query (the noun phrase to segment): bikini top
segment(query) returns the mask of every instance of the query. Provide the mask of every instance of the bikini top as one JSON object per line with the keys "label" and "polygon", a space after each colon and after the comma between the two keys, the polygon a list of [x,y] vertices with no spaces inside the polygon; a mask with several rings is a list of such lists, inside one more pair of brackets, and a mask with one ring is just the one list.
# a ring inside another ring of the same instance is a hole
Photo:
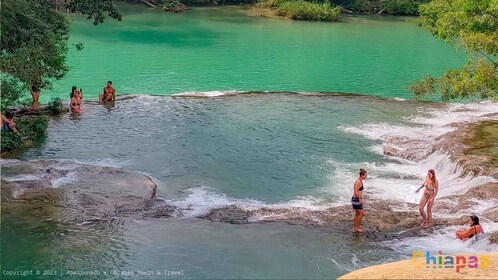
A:
{"label": "bikini top", "polygon": [[425,186],[427,190],[432,191],[436,190],[435,189],[433,186],[433,188],[429,188],[430,185],[431,185],[432,187],[432,183],[429,185],[429,184]]}
{"label": "bikini top", "polygon": [[474,234],[471,234],[469,237],[469,239],[473,237],[474,236],[476,236],[476,240],[477,238],[477,233],[476,226],[472,226],[474,229]]}
{"label": "bikini top", "polygon": [[362,185],[358,190],[359,191],[363,191],[363,182]]}

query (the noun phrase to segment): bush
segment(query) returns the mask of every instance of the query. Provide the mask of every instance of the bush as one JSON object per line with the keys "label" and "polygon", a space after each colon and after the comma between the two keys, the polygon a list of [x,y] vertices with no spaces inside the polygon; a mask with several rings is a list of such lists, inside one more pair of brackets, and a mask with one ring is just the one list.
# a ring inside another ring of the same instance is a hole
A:
{"label": "bush", "polygon": [[267,8],[275,8],[281,5],[286,2],[288,1],[286,0],[266,0],[258,3],[259,6]]}
{"label": "bush", "polygon": [[47,108],[51,115],[57,116],[58,115],[62,113],[63,103],[62,99],[60,98],[53,98],[48,102],[48,106]]}
{"label": "bush", "polygon": [[19,136],[12,132],[6,132],[2,130],[1,135],[1,152],[11,151],[15,149],[20,148],[23,144],[23,142],[30,141],[35,141],[45,136],[48,125],[48,121],[47,117],[43,116],[38,116],[36,117],[25,117],[18,119],[13,119],[16,123],[16,127],[20,134]]}
{"label": "bush", "polygon": [[26,88],[26,85],[21,82],[20,80],[9,74],[1,71],[1,100],[0,107],[2,111],[9,107],[19,106],[20,107],[27,106],[31,106],[31,97],[29,94],[29,88]]}
{"label": "bush", "polygon": [[163,5],[163,9],[164,11],[173,12],[182,12],[187,10],[188,9],[187,6],[186,6],[179,1],[177,0],[166,0]]}
{"label": "bush", "polygon": [[277,15],[297,20],[325,21],[337,21],[341,12],[341,7],[331,5],[330,2],[320,3],[313,2],[313,3],[302,0],[294,1],[285,2],[278,4],[277,9]]}

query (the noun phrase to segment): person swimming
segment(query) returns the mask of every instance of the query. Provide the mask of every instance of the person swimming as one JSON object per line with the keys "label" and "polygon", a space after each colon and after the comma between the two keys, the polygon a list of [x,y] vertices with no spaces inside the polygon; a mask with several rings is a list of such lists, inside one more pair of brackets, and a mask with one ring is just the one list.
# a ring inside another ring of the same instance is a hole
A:
{"label": "person swimming", "polygon": [[470,218],[469,222],[470,224],[470,228],[457,231],[456,234],[457,238],[463,240],[467,240],[475,236],[477,240],[477,236],[483,234],[484,232],[483,228],[482,227],[479,223],[479,219],[477,216],[473,215]]}

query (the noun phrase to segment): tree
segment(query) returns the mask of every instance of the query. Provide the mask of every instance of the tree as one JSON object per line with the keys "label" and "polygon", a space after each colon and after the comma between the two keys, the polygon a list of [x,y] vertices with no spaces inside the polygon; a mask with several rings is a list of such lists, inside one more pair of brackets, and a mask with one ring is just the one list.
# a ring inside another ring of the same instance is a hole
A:
{"label": "tree", "polygon": [[[69,33],[69,24],[64,14],[60,13],[55,9],[62,3],[58,0],[2,0],[1,35],[0,71],[2,75],[2,107],[22,104],[23,95],[27,95],[31,85],[35,85],[41,89],[50,88],[52,81],[63,78],[68,70],[66,63],[67,44]],[[105,17],[103,13],[108,12],[110,17],[120,20],[121,16],[112,0],[74,0],[62,2],[68,10],[86,15],[88,19],[92,19],[94,25],[102,23]]]}
{"label": "tree", "polygon": [[411,91],[417,99],[427,95],[440,94],[443,101],[459,99],[498,99],[498,0],[434,0],[427,4],[420,5],[419,9],[420,15],[419,24],[431,32],[435,37],[455,46],[461,46],[468,52],[469,60],[462,69],[453,69],[447,70],[440,79],[429,76],[411,86]]}

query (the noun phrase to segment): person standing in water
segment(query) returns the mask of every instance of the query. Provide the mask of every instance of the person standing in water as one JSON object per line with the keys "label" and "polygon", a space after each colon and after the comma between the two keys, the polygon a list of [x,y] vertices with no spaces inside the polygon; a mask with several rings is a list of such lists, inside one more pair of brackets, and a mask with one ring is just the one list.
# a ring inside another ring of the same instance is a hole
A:
{"label": "person standing in water", "polygon": [[[436,177],[434,169],[429,169],[427,175],[427,176],[422,186],[418,189],[417,189],[416,193],[418,193],[420,189],[425,188],[425,189],[419,204],[419,210],[422,220],[421,226],[424,228],[428,228],[432,226],[432,210],[435,198],[437,196],[439,185],[439,183]],[[427,215],[425,214],[424,209],[427,204]]]}
{"label": "person standing in water", "polygon": [[360,169],[359,176],[356,180],[354,184],[354,192],[351,200],[353,209],[355,210],[355,214],[353,224],[353,233],[361,233],[365,231],[365,228],[360,227],[362,219],[364,215],[363,204],[363,181],[368,177],[367,171],[363,169]]}

